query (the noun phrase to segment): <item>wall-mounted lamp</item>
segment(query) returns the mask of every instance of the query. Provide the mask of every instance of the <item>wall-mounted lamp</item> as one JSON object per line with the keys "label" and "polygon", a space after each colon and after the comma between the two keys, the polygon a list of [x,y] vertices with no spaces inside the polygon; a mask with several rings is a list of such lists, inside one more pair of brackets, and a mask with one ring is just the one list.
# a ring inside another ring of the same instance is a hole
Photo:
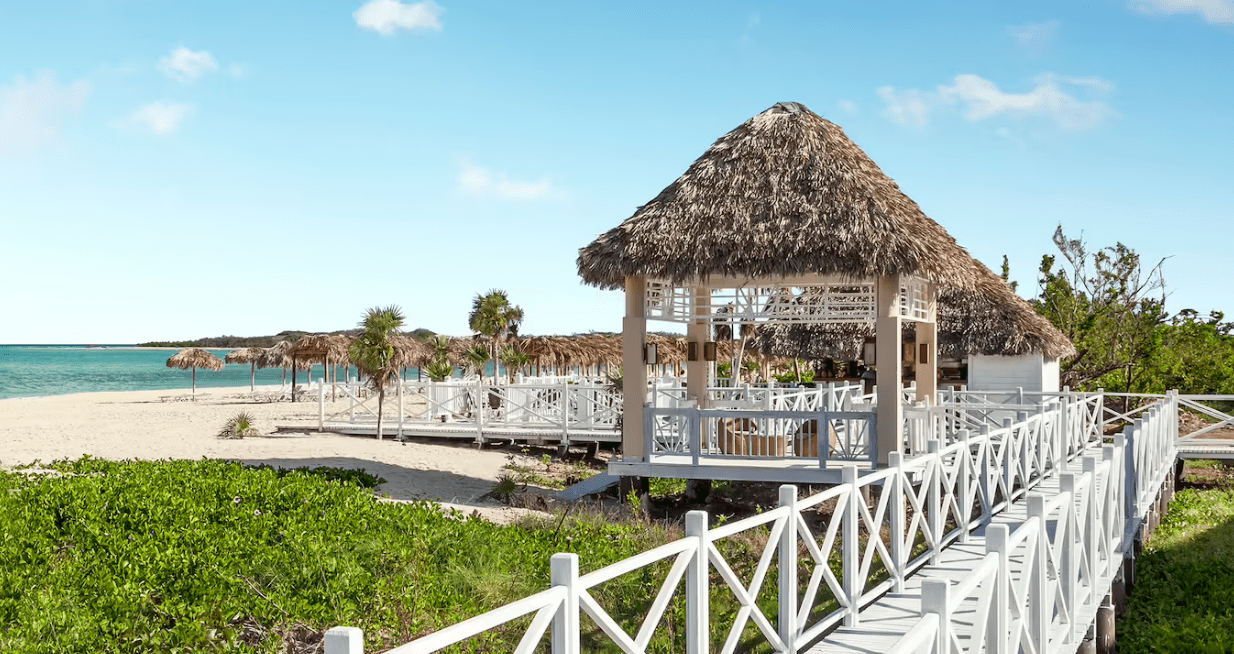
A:
{"label": "wall-mounted lamp", "polygon": [[687,342],[687,359],[692,362],[700,360],[699,359],[698,343],[693,341]]}
{"label": "wall-mounted lamp", "polygon": [[657,358],[657,345],[653,343],[644,345],[644,360],[647,365],[656,365],[658,361]]}
{"label": "wall-mounted lamp", "polygon": [[717,360],[717,345],[715,341],[704,342],[704,360],[711,362]]}
{"label": "wall-mounted lamp", "polygon": [[930,345],[927,343],[920,343],[917,361],[920,364],[928,365],[930,362]]}

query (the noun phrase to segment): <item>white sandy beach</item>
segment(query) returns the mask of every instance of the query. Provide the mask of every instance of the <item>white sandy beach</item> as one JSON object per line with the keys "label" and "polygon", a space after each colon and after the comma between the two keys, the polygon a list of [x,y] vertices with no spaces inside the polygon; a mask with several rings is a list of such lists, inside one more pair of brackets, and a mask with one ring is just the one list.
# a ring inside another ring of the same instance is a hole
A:
{"label": "white sandy beach", "polygon": [[[396,500],[431,499],[498,522],[506,522],[522,512],[479,497],[490,491],[508,460],[507,452],[480,450],[468,442],[403,442],[316,432],[318,402],[256,402],[246,398],[248,387],[197,389],[209,394],[195,402],[163,402],[160,397],[189,393],[187,389],[125,392],[108,392],[0,400],[0,467],[88,455],[110,459],[196,459],[210,457],[285,467],[328,466],[365,469],[388,480],[377,491]],[[228,419],[243,410],[255,416],[259,435],[240,439],[223,439],[216,436]],[[275,424],[304,424],[304,431],[273,433]],[[327,401],[327,412],[346,410],[348,403]]]}

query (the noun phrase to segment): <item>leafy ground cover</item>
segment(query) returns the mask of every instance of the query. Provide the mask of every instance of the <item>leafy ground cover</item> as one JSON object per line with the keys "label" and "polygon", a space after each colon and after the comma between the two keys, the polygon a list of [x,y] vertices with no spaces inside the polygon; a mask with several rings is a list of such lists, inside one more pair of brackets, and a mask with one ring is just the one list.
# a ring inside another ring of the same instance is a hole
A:
{"label": "leafy ground cover", "polygon": [[0,652],[294,651],[314,645],[323,629],[342,623],[365,628],[368,651],[378,651],[548,587],[550,554],[560,551],[578,552],[586,570],[624,558],[676,537],[668,530],[586,516],[508,528],[441,512],[432,504],[379,502],[369,488],[379,480],[367,474],[342,470],[283,471],[218,461],[116,462],[87,458],[44,465],[50,473],[0,472],[0,629]]}
{"label": "leafy ground cover", "polygon": [[1157,652],[1234,653],[1234,472],[1216,462],[1188,462],[1184,480],[1184,488],[1177,493],[1168,512],[1137,562],[1136,585],[1129,599],[1128,612],[1118,625],[1120,651],[1130,654]]}
{"label": "leafy ground cover", "polygon": [[[286,470],[218,461],[108,461],[89,458],[47,464],[38,469],[0,471],[0,652],[168,652],[207,651],[318,652],[323,629],[336,625],[360,626],[366,633],[366,651],[380,651],[547,588],[552,553],[578,552],[583,574],[681,537],[678,525],[630,520],[628,510],[598,511],[581,507],[504,526],[441,511],[434,504],[382,502],[372,490],[382,480],[361,471],[325,468]],[[629,633],[636,633],[674,560],[670,558],[593,588],[592,594]],[[749,583],[768,538],[767,528],[757,528],[717,543],[743,583]],[[684,650],[684,599],[680,590],[670,603],[648,651],[667,652]],[[722,643],[739,607],[719,576],[712,574],[713,643]],[[510,651],[520,638],[527,619],[473,639],[456,651]],[[585,618],[583,638],[586,651],[617,651],[595,624]],[[776,572],[773,564],[757,600],[765,613],[775,619]],[[742,651],[767,651],[752,622],[742,634]],[[800,573],[807,580],[812,569],[804,563]]]}

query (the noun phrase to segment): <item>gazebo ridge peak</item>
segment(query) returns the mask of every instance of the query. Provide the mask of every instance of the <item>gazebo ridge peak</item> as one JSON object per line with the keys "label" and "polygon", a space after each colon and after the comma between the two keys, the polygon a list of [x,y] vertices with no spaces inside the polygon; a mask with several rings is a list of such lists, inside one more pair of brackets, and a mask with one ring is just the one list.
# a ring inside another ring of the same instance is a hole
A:
{"label": "gazebo ridge peak", "polygon": [[771,280],[814,275],[867,279],[894,275],[939,284],[939,290],[974,287],[979,279],[974,267],[980,265],[940,225],[931,219],[837,126],[799,103],[782,101],[717,139],[681,176],[622,223],[580,250],[577,270],[585,283],[609,289],[622,288],[628,276],[680,284],[714,277]]}

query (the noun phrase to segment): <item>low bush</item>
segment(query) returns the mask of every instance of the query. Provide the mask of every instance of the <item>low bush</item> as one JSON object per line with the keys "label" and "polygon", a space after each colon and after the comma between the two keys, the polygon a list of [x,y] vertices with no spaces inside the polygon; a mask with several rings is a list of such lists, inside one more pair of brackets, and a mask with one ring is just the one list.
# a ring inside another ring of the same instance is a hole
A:
{"label": "low bush", "polygon": [[1219,467],[1188,464],[1187,487],[1177,493],[1168,512],[1136,563],[1136,581],[1133,594],[1129,597],[1128,612],[1119,623],[1119,650],[1125,654],[1166,652],[1225,653],[1234,652],[1234,476]]}

